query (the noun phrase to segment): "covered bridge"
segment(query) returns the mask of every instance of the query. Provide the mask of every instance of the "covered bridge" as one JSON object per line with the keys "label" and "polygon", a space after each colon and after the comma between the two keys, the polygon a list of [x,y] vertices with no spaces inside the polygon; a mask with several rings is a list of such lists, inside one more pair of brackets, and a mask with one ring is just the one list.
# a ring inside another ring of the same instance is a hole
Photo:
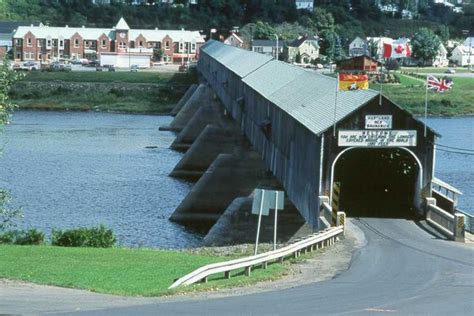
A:
{"label": "covered bridge", "polygon": [[340,209],[351,215],[410,218],[416,216],[423,216],[423,197],[431,195],[431,182],[434,170],[434,148],[435,132],[428,128],[425,135],[425,125],[406,111],[374,90],[347,91],[336,93],[336,79],[275,60],[270,57],[229,46],[213,40],[202,47],[198,68],[201,75],[208,83],[264,161],[265,165],[282,184],[289,198],[312,228],[318,228],[320,204],[319,196],[324,195],[330,196],[334,182],[340,183],[341,191]]}

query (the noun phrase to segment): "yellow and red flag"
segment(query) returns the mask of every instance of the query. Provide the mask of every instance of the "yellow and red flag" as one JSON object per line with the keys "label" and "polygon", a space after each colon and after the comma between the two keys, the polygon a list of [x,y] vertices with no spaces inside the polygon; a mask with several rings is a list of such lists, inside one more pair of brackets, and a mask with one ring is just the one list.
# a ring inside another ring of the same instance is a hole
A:
{"label": "yellow and red flag", "polygon": [[338,78],[338,89],[341,90],[364,90],[369,88],[369,84],[368,81],[369,79],[367,74],[355,74],[343,73],[339,73]]}

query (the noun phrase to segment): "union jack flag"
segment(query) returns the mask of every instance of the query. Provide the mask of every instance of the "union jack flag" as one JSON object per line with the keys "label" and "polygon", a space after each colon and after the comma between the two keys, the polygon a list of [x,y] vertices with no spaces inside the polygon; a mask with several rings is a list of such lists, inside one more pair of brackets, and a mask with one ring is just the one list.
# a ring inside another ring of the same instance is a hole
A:
{"label": "union jack flag", "polygon": [[427,80],[427,88],[431,90],[435,90],[436,92],[440,92],[442,93],[452,88],[453,82],[451,79],[447,78],[439,79],[431,75],[428,75]]}

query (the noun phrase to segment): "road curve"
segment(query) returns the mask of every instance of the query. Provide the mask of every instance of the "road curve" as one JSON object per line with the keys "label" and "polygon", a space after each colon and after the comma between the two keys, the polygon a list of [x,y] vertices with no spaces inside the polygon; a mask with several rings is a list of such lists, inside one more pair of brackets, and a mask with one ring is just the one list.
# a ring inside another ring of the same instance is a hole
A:
{"label": "road curve", "polygon": [[446,241],[431,234],[419,224],[405,220],[363,218],[352,220],[364,233],[368,243],[356,252],[348,270],[330,280],[292,288],[249,295],[203,300],[166,303],[84,312],[89,315],[231,315],[345,315],[383,313],[393,313],[425,315],[474,315],[474,248],[470,245]]}

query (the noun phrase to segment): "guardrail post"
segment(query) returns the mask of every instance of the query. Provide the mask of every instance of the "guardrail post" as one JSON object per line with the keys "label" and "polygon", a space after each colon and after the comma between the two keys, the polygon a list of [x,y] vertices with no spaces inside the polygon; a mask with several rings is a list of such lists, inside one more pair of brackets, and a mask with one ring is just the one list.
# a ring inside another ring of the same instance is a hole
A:
{"label": "guardrail post", "polygon": [[230,279],[230,271],[226,271],[225,273],[224,271],[224,276],[226,279]]}
{"label": "guardrail post", "polygon": [[346,216],[345,212],[340,211],[338,212],[337,213],[337,226],[343,226],[343,235],[345,235],[345,226]]}
{"label": "guardrail post", "polygon": [[246,276],[250,276],[251,272],[251,266],[249,266],[245,268],[245,274]]}
{"label": "guardrail post", "polygon": [[456,213],[454,214],[455,218],[454,235],[454,240],[460,242],[465,242],[465,219],[466,219],[464,214]]}

